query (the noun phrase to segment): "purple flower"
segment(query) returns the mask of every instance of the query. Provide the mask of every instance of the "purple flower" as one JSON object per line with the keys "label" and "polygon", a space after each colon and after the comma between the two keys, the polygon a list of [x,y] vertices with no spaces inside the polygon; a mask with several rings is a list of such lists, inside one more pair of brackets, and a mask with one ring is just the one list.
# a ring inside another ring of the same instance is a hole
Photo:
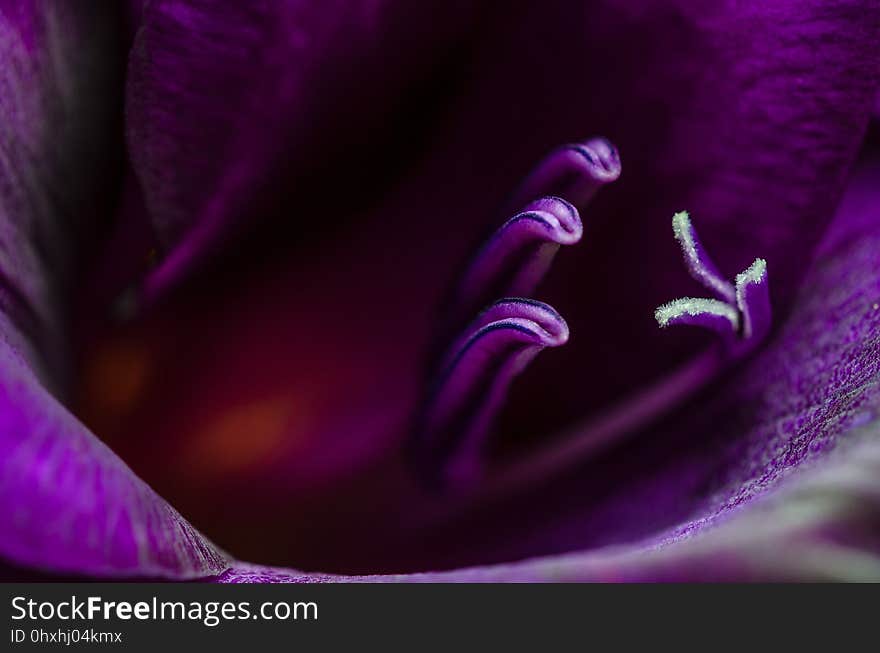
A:
{"label": "purple flower", "polygon": [[0,499],[0,566],[5,574],[243,581],[388,580],[607,580],[880,579],[880,126],[880,7],[855,0],[785,0],[752,4],[679,0],[510,2],[252,2],[155,1],[112,16],[104,5],[0,1]]}

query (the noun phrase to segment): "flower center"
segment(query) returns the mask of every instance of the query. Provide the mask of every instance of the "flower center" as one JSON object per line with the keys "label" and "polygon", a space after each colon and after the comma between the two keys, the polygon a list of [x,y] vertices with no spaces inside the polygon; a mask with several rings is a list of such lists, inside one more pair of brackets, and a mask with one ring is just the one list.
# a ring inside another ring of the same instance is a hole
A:
{"label": "flower center", "polygon": [[[520,202],[548,188],[569,193],[566,199],[549,195],[527,203],[524,210],[508,220],[480,247],[455,286],[445,307],[440,341],[447,343],[442,354],[431,361],[428,389],[415,421],[410,447],[418,475],[431,485],[461,490],[489,484],[502,494],[552,477],[566,467],[642,428],[677,406],[716,375],[729,362],[754,349],[768,333],[771,317],[766,262],[759,257],[731,283],[723,277],[702,245],[687,212],[673,215],[673,231],[690,275],[716,297],[710,298],[681,297],[657,308],[655,316],[660,326],[691,325],[710,329],[719,335],[717,344],[649,388],[639,391],[608,411],[572,429],[572,434],[520,460],[491,469],[487,461],[487,447],[494,421],[516,376],[545,348],[565,345],[569,334],[565,321],[552,307],[537,301],[510,296],[533,294],[561,245],[577,244],[584,230],[578,213],[602,184],[615,180],[621,171],[613,147],[598,138],[584,145],[566,146],[543,161],[514,196]],[[469,323],[466,316],[477,314]]]}

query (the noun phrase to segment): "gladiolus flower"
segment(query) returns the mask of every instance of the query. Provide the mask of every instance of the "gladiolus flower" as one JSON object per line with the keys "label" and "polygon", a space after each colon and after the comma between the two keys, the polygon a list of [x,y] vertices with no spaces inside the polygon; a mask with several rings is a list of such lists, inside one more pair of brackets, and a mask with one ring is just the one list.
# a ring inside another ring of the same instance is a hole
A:
{"label": "gladiolus flower", "polygon": [[880,89],[880,6],[854,0],[783,0],[750,4],[675,0],[510,2],[227,2],[160,0],[113,15],[105,5],[36,1],[0,3],[0,501],[0,559],[5,575],[270,581],[880,579],[880,144],[876,105]]}

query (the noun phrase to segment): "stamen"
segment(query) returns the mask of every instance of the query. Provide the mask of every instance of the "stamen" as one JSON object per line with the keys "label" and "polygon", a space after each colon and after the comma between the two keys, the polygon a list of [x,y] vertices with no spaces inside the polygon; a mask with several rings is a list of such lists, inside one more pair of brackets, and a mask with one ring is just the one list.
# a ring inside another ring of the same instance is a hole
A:
{"label": "stamen", "polygon": [[715,294],[721,300],[732,303],[737,299],[734,286],[722,277],[700,242],[694,229],[687,211],[675,213],[672,220],[674,236],[679,243],[688,269],[692,277]]}
{"label": "stamen", "polygon": [[621,165],[617,151],[611,143],[599,136],[583,143],[569,144],[556,149],[537,165],[510,199],[508,206],[514,212],[537,198],[547,195],[564,197],[576,207],[583,209],[600,187],[617,179],[621,172]]}
{"label": "stamen", "polygon": [[466,486],[483,475],[483,455],[487,435],[512,381],[543,348],[559,346],[568,340],[568,328],[563,319],[548,305],[525,299],[496,300],[500,297],[531,295],[545,275],[561,246],[578,243],[584,231],[578,211],[585,206],[600,187],[618,178],[621,168],[616,149],[604,139],[596,138],[585,143],[563,146],[542,161],[512,196],[507,214],[515,213],[479,249],[451,291],[442,312],[429,365],[429,378],[435,380],[417,417],[411,448],[422,475],[438,484]]}
{"label": "stamen", "polygon": [[568,327],[560,315],[547,304],[525,299],[505,299],[495,303],[474,320],[452,344],[442,362],[439,373],[419,414],[411,447],[423,475],[440,485],[468,485],[482,476],[483,452],[488,433],[512,382],[543,348],[562,346],[568,339]]}
{"label": "stamen", "polygon": [[525,210],[511,218],[500,227],[478,251],[456,285],[444,315],[453,330],[461,327],[461,323],[498,297],[530,295],[545,275],[561,245],[572,245],[580,240],[583,230],[578,211],[567,201],[554,197],[545,197],[526,205]]}

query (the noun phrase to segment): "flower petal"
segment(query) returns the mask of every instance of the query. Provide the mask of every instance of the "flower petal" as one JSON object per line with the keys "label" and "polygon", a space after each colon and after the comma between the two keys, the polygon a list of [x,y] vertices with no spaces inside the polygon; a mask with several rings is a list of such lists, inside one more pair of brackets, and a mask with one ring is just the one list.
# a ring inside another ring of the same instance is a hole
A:
{"label": "flower petal", "polygon": [[71,415],[50,391],[63,388],[69,351],[67,307],[84,247],[97,237],[113,198],[114,128],[122,121],[113,113],[122,91],[116,71],[116,21],[107,6],[89,3],[0,2],[0,249],[0,505],[0,555],[6,562],[61,573],[185,578],[215,574],[225,568],[225,558]]}
{"label": "flower petal", "polygon": [[[398,1],[368,2],[311,1],[291,3],[255,2],[218,5],[197,0],[169,0],[146,5],[130,64],[127,107],[129,145],[154,226],[166,250],[175,246],[170,258],[153,274],[145,293],[159,293],[225,240],[236,223],[275,213],[296,220],[283,198],[292,190],[315,187],[314,171],[325,171],[329,178],[349,177],[347,193],[353,198],[370,191],[369,186],[384,169],[371,163],[373,142],[364,135],[405,130],[413,116],[401,111],[401,95],[412,90],[448,55],[452,45],[473,23],[479,6],[460,2],[413,5]],[[419,18],[430,13],[430,22]]]}
{"label": "flower petal", "polygon": [[618,546],[596,551],[530,559],[514,563],[465,568],[443,572],[377,576],[337,576],[237,563],[214,580],[221,583],[348,582],[741,582],[796,581],[880,582],[880,560],[871,526],[880,518],[880,493],[876,480],[880,472],[880,449],[876,442],[857,446],[824,469],[811,471],[773,496],[761,500],[714,529],[682,541],[663,546]]}
{"label": "flower petal", "polygon": [[48,2],[0,2],[0,309],[12,322],[15,328],[6,335],[37,364],[42,378],[60,388],[67,382],[66,304],[74,285],[84,246],[94,246],[114,200],[112,167],[120,151],[113,134],[120,121],[113,95],[121,93],[113,12],[85,3],[75,6]]}
{"label": "flower petal", "polygon": [[52,571],[105,576],[187,578],[217,574],[225,568],[226,557],[196,531],[48,393],[21,358],[5,344],[0,349],[0,467],[0,501],[6,508],[0,514],[0,556],[16,564]]}

